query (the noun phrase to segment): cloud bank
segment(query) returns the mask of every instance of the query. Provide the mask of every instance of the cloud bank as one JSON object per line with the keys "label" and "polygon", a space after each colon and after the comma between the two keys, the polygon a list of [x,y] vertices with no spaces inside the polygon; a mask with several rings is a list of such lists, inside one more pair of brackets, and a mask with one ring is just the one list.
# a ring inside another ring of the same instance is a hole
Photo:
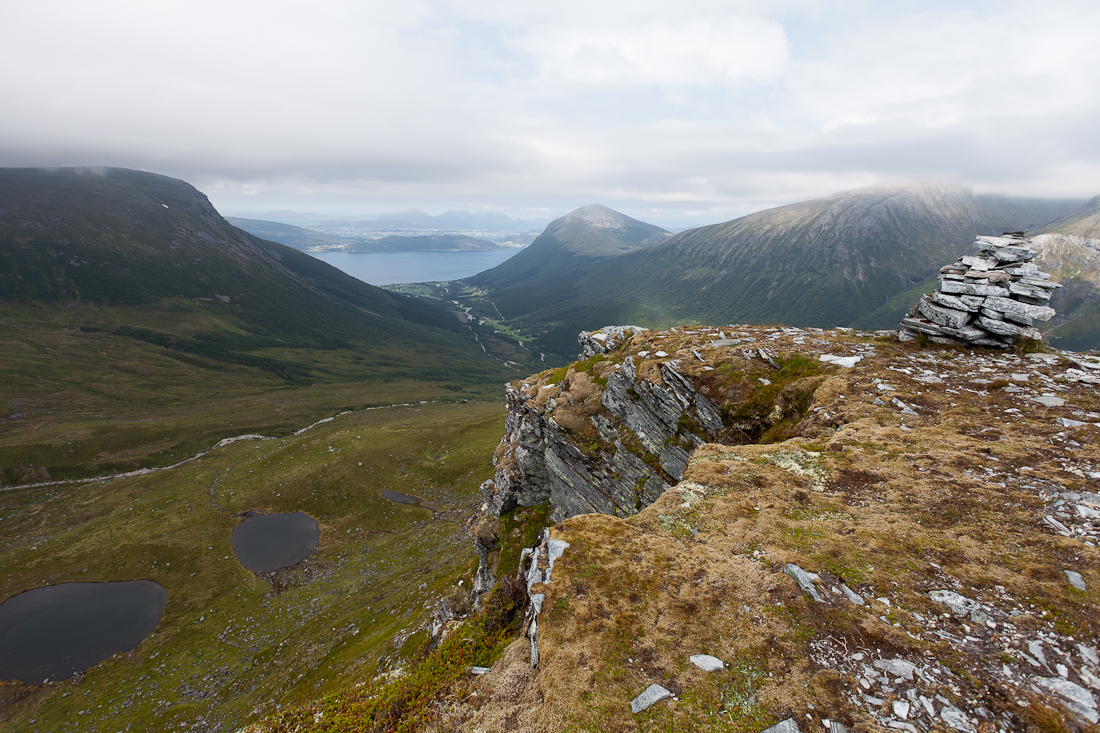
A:
{"label": "cloud bank", "polygon": [[555,214],[595,200],[660,224],[704,223],[869,183],[935,179],[1008,194],[1088,198],[1100,191],[1100,90],[1095,70],[1100,67],[1100,5],[1082,0],[1037,2],[697,2],[672,10],[667,2],[562,0],[556,3],[437,0],[326,2],[44,2],[7,4],[1,11],[0,82],[0,166],[110,165],[145,169],[184,178],[208,193],[221,210],[294,209],[368,214],[398,207],[498,209],[520,216]]}

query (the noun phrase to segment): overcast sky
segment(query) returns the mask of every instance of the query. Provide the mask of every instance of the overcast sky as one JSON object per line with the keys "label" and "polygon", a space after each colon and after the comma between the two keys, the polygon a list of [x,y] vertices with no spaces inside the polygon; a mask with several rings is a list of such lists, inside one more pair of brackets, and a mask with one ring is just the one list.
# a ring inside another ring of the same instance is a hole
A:
{"label": "overcast sky", "polygon": [[104,165],[143,169],[185,179],[206,193],[222,212],[289,210],[368,215],[398,208],[497,210],[522,218],[556,215],[595,201],[656,224],[681,226],[721,221],[759,209],[880,182],[943,180],[983,191],[1058,197],[1090,197],[1100,193],[1100,4],[1094,0],[898,1],[732,0],[689,2],[634,0],[354,0],[350,2],[39,0],[0,3],[0,166]]}

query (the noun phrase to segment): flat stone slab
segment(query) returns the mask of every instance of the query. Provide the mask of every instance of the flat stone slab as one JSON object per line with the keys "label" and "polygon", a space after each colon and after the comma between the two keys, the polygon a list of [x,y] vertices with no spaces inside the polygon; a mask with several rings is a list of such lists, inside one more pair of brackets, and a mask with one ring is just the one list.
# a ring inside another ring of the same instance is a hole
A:
{"label": "flat stone slab", "polygon": [[792,717],[781,722],[764,730],[760,733],[801,733],[800,729],[795,719]]}
{"label": "flat stone slab", "polygon": [[900,658],[892,659],[880,659],[873,662],[873,666],[885,672],[894,677],[912,681],[916,665]]}
{"label": "flat stone slab", "polygon": [[1068,581],[1071,585],[1079,590],[1084,591],[1087,589],[1085,580],[1081,574],[1075,571],[1069,570],[1063,570],[1066,576]]}
{"label": "flat stone slab", "polygon": [[634,714],[640,713],[655,704],[672,696],[670,691],[658,684],[655,683],[651,685],[631,702],[631,709]]}
{"label": "flat stone slab", "polygon": [[835,364],[842,367],[852,368],[863,358],[860,356],[848,356],[844,357],[828,354],[822,354],[819,358],[820,361]]}
{"label": "flat stone slab", "polygon": [[1047,407],[1058,407],[1066,405],[1066,401],[1063,399],[1053,395],[1045,395],[1045,394],[1039,397],[1033,397],[1032,400]]}
{"label": "flat stone slab", "polygon": [[693,655],[689,657],[689,661],[699,668],[706,672],[711,672],[723,669],[725,665],[723,661],[711,655],[699,654],[701,655]]}

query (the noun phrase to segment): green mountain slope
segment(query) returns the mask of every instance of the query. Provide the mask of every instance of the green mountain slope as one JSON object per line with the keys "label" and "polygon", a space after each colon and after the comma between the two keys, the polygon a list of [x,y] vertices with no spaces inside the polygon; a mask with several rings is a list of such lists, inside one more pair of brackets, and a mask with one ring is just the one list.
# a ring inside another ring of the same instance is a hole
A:
{"label": "green mountain slope", "polygon": [[[93,325],[114,321],[115,328],[130,328],[128,335],[216,358],[271,348],[350,348],[368,353],[400,345],[412,348],[424,345],[454,350],[453,357],[482,372],[496,368],[460,331],[460,323],[435,305],[377,289],[297,250],[259,239],[226,223],[201,194],[186,183],[150,173],[113,169],[91,173],[73,169],[54,171],[7,169],[0,172],[0,299],[10,304],[38,304],[77,310]],[[149,310],[171,314],[150,328]],[[185,326],[174,315],[191,314]],[[139,309],[142,313],[123,313],[119,308]]]}
{"label": "green mountain slope", "polygon": [[[684,322],[723,323],[729,322],[782,323],[810,326],[844,325],[859,321],[898,294],[913,288],[970,247],[975,235],[1034,226],[1054,220],[1079,206],[1080,202],[1015,199],[979,195],[941,183],[892,187],[878,186],[767,210],[721,224],[686,231],[645,249],[588,265],[565,296],[529,308],[518,322],[532,333],[545,332],[541,341],[548,351],[567,354],[574,332],[617,322],[662,327]],[[479,276],[495,298],[501,285]],[[538,292],[535,277],[528,291]]]}
{"label": "green mountain slope", "polygon": [[467,283],[487,291],[494,305],[505,318],[515,318],[563,300],[583,297],[584,291],[578,287],[579,278],[600,260],[618,259],[622,255],[663,241],[671,235],[661,228],[639,221],[603,206],[594,204],[582,207],[550,223],[542,234],[523,251],[496,267],[467,279]]}
{"label": "green mountain slope", "polygon": [[0,485],[165,465],[240,431],[281,434],[339,409],[434,398],[496,397],[500,383],[516,373],[483,351],[468,328],[438,304],[376,289],[298,250],[256,238],[226,223],[200,193],[186,183],[153,174],[115,169],[93,171],[0,169],[0,370],[5,376],[0,397]]}

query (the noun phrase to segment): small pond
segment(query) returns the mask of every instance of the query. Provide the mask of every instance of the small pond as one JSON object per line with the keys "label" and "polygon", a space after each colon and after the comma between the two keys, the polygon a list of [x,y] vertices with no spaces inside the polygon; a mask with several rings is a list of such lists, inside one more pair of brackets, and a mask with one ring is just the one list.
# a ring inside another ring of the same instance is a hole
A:
{"label": "small pond", "polygon": [[381,495],[385,498],[398,503],[410,505],[419,505],[422,501],[417,497],[398,492],[387,490],[383,490]]}
{"label": "small pond", "polygon": [[148,579],[98,583],[65,583],[32,589],[12,597],[0,604],[0,679],[17,679],[27,684],[40,684],[47,680],[60,680],[84,670],[117,653],[132,649],[157,628],[167,600],[167,591],[160,585]]}
{"label": "small pond", "polygon": [[248,569],[256,573],[266,573],[294,565],[310,556],[319,546],[320,532],[318,522],[303,512],[289,513],[257,514],[248,517],[234,529],[231,539],[231,546],[239,562]]}

